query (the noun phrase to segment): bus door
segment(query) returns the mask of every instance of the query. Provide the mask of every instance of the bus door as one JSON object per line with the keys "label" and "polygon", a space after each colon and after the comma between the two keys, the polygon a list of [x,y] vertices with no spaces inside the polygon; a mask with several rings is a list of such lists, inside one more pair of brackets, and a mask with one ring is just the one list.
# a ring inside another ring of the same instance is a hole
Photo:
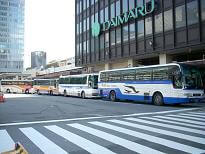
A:
{"label": "bus door", "polygon": [[98,89],[98,76],[96,75],[89,75],[89,81],[88,79],[89,83],[88,81],[88,86],[94,89]]}

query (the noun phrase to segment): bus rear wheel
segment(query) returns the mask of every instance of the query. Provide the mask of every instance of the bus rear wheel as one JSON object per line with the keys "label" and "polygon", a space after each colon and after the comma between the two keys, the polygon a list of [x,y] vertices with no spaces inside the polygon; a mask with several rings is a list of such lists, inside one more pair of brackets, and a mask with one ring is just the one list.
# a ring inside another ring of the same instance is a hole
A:
{"label": "bus rear wheel", "polygon": [[6,93],[11,93],[10,89],[8,89],[7,88]]}
{"label": "bus rear wheel", "polygon": [[49,95],[53,95],[53,91],[51,89],[49,93],[51,94]]}
{"label": "bus rear wheel", "polygon": [[29,94],[29,90],[27,88],[25,91],[25,94]]}
{"label": "bus rear wheel", "polygon": [[110,94],[110,100],[114,102],[116,101],[116,95],[115,91],[111,91]]}
{"label": "bus rear wheel", "polygon": [[164,101],[163,96],[161,93],[158,92],[154,94],[153,98],[153,102],[155,105],[160,106],[164,105]]}
{"label": "bus rear wheel", "polygon": [[67,94],[67,93],[65,89],[63,94],[66,98]]}

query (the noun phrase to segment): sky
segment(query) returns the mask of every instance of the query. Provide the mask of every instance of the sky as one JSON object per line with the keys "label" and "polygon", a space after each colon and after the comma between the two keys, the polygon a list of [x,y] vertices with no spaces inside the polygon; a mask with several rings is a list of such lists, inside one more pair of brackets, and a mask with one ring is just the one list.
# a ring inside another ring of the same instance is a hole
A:
{"label": "sky", "polygon": [[75,56],[75,0],[25,0],[25,68],[30,67],[31,63],[31,51],[45,51],[47,54],[47,62],[57,59],[63,59]]}

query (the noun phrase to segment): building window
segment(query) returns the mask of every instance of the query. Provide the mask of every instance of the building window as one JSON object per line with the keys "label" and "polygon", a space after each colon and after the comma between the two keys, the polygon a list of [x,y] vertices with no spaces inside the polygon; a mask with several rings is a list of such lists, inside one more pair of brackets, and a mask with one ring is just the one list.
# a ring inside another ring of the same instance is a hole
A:
{"label": "building window", "polygon": [[129,10],[131,10],[135,8],[135,0],[129,0]]}
{"label": "building window", "polygon": [[173,28],[173,14],[172,10],[167,10],[169,11],[165,11],[164,14],[164,30],[167,31],[174,29]]}
{"label": "building window", "polygon": [[89,16],[87,19],[87,30],[91,29],[89,27]]}
{"label": "building window", "polygon": [[115,45],[115,30],[112,30],[110,33],[111,37],[110,35],[111,39],[111,46],[114,45]]}
{"label": "building window", "polygon": [[95,22],[98,22],[98,13],[96,13],[95,16]]}
{"label": "building window", "polygon": [[123,0],[123,13],[127,12],[128,10],[128,0]]}
{"label": "building window", "polygon": [[107,33],[109,32],[105,33],[105,48],[108,48],[109,46],[109,33]]}
{"label": "building window", "polygon": [[94,0],[91,0],[91,5],[95,4],[94,3]]}
{"label": "building window", "polygon": [[186,24],[185,8],[185,7],[183,4],[182,6],[176,7],[176,12],[175,16],[176,20],[176,28],[180,28],[185,26]]}
{"label": "building window", "polygon": [[201,13],[202,21],[205,21],[205,1],[203,0],[201,0]]}
{"label": "building window", "polygon": [[87,53],[89,53],[90,49],[89,40],[87,40]]}
{"label": "building window", "polygon": [[120,0],[118,0],[116,3],[116,16],[119,16],[121,14],[120,7]]}
{"label": "building window", "polygon": [[100,48],[101,50],[104,49],[104,35],[101,35],[100,38]]}
{"label": "building window", "polygon": [[105,21],[108,21],[108,7],[106,7],[105,10]]}
{"label": "building window", "polygon": [[80,22],[80,35],[82,32],[82,22]]}
{"label": "building window", "polygon": [[130,40],[136,39],[135,38],[135,23],[131,24],[130,25]]}
{"label": "building window", "polygon": [[91,41],[91,52],[94,52],[94,38],[92,38]]}
{"label": "building window", "polygon": [[78,23],[76,27],[77,31],[77,36],[79,33],[79,25]]}
{"label": "building window", "polygon": [[163,31],[163,27],[162,18],[162,13],[161,13],[157,15],[155,15],[155,33],[159,33]]}
{"label": "building window", "polygon": [[121,28],[120,27],[116,29],[116,44],[121,43]]}
{"label": "building window", "polygon": [[79,14],[79,3],[77,3],[76,8],[77,6],[76,10],[77,8],[77,14]]}
{"label": "building window", "polygon": [[84,0],[83,3],[83,10],[87,9],[86,8],[86,0]]}
{"label": "building window", "polygon": [[112,5],[111,3],[110,10],[111,16],[110,14],[111,18],[111,19],[115,17],[115,5],[113,5],[116,3],[113,3]]}
{"label": "building window", "polygon": [[198,5],[197,1],[194,1],[187,3],[187,17],[188,25],[190,25],[198,23],[199,18],[198,11]]}
{"label": "building window", "polygon": [[83,44],[83,54],[87,53],[86,52],[86,41],[84,41]]}
{"label": "building window", "polygon": [[123,42],[129,41],[128,40],[128,25],[124,25],[126,26],[123,26]]}
{"label": "building window", "polygon": [[152,17],[149,17],[145,19],[145,29],[146,35],[148,35],[152,34]]}
{"label": "building window", "polygon": [[83,30],[85,33],[86,29],[86,19],[84,19],[83,24]]}
{"label": "building window", "polygon": [[80,1],[79,6],[80,4],[79,13],[81,13],[82,9],[82,1]]}
{"label": "building window", "polygon": [[104,21],[104,10],[102,10],[104,9],[100,10],[100,22],[103,23]]}
{"label": "building window", "polygon": [[87,0],[87,8],[89,8],[89,1],[91,0]]}
{"label": "building window", "polygon": [[144,37],[144,20],[140,20],[140,22],[139,20],[137,24],[138,26],[137,30],[138,28],[138,38],[140,38]]}
{"label": "building window", "polygon": [[92,15],[91,18],[91,25],[93,25],[94,21],[94,15]]}

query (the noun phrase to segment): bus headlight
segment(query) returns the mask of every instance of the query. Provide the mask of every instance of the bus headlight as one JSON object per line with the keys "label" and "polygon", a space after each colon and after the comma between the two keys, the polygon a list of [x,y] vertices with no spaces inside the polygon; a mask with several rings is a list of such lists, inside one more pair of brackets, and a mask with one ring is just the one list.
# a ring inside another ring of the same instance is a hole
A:
{"label": "bus headlight", "polygon": [[191,97],[193,96],[192,93],[185,93],[184,96]]}

